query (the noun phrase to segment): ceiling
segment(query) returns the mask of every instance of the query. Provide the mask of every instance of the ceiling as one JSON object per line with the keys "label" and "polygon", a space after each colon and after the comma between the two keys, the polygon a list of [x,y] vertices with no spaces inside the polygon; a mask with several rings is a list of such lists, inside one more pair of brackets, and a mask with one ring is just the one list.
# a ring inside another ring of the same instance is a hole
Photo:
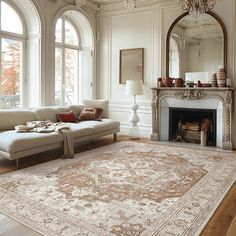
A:
{"label": "ceiling", "polygon": [[219,25],[219,24],[215,18],[208,14],[204,14],[199,17],[200,18],[195,18],[188,15],[181,19],[177,24],[179,26],[184,29],[188,28],[192,28],[197,27],[204,25]]}

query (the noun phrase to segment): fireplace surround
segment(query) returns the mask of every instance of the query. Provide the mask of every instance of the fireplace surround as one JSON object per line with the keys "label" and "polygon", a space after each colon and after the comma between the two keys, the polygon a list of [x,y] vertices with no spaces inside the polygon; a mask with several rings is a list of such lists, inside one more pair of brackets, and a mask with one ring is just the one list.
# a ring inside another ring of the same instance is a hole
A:
{"label": "fireplace surround", "polygon": [[235,89],[229,88],[191,88],[159,87],[156,88],[152,88],[153,97],[152,100],[152,131],[151,140],[160,141],[169,141],[169,108],[172,107],[182,108],[197,109],[216,109],[216,146],[226,150],[232,150],[232,112],[233,90]]}

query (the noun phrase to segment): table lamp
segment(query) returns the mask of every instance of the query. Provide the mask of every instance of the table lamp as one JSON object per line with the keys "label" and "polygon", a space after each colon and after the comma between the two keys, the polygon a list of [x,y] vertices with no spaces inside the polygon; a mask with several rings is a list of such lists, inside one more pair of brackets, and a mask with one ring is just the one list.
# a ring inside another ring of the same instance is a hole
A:
{"label": "table lamp", "polygon": [[137,124],[140,120],[138,115],[137,112],[139,106],[136,102],[136,96],[139,95],[143,95],[143,90],[142,81],[138,80],[126,80],[126,95],[130,95],[134,96],[134,102],[131,108],[132,110],[131,115],[129,119],[129,121],[132,125],[131,129],[130,130],[130,134],[129,139],[134,140],[140,139],[139,138],[139,128],[137,125]]}

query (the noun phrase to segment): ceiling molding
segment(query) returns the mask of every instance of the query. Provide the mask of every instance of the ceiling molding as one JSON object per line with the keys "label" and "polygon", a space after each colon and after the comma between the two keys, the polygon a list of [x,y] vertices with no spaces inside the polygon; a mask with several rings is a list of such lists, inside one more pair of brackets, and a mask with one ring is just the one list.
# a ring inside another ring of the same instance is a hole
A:
{"label": "ceiling molding", "polygon": [[131,10],[135,8],[136,1],[134,0],[125,0],[123,3],[124,7],[129,10]]}
{"label": "ceiling molding", "polygon": [[59,0],[48,0],[49,4],[52,6],[60,3],[59,2],[59,1],[63,3],[68,5],[72,5],[77,9],[84,9],[94,14],[96,14],[97,10],[97,4],[95,4],[88,0],[61,0],[63,1]]}
{"label": "ceiling molding", "polygon": [[[111,1],[109,4],[99,5],[98,10],[99,15],[102,16],[116,14],[127,14],[132,12],[136,12],[148,10],[152,9],[157,6],[176,6],[176,0],[135,0],[134,2],[134,6],[130,7],[131,8],[125,7],[124,3],[128,1],[120,0],[122,1],[116,2]],[[90,1],[95,1],[93,0],[87,0]]]}

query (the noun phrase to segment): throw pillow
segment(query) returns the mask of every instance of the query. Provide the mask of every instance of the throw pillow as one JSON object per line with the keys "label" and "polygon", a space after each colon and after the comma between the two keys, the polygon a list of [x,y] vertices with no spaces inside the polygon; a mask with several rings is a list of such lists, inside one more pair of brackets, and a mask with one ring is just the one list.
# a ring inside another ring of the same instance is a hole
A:
{"label": "throw pillow", "polygon": [[62,112],[57,114],[58,120],[61,122],[66,122],[75,123],[77,119],[73,112],[71,111],[67,112]]}
{"label": "throw pillow", "polygon": [[85,107],[81,112],[78,118],[79,122],[80,121],[92,120],[101,121],[101,117],[103,109],[101,108],[95,108]]}

